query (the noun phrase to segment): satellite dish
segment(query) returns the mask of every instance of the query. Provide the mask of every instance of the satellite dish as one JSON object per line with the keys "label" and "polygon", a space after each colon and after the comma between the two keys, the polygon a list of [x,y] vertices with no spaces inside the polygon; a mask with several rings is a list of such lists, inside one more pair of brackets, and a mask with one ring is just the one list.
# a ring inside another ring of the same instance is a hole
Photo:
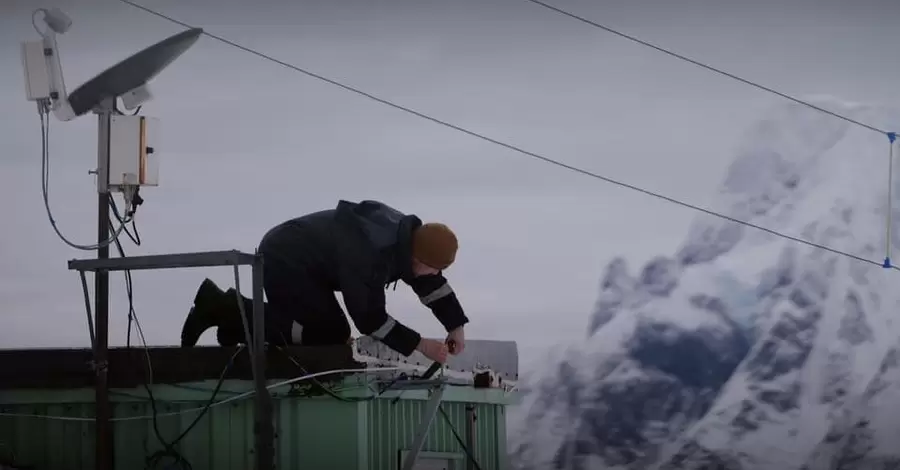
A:
{"label": "satellite dish", "polygon": [[117,98],[122,95],[143,86],[194,44],[203,32],[203,28],[193,28],[167,38],[131,56],[93,78],[79,87],[67,97],[75,116],[80,116],[89,112],[107,98]]}

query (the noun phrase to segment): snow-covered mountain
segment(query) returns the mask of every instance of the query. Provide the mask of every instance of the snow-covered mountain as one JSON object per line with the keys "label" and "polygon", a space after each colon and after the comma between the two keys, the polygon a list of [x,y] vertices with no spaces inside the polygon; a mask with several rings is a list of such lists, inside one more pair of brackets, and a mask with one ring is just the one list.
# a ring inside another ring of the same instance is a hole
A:
{"label": "snow-covered mountain", "polygon": [[[698,215],[678,252],[655,258],[634,275],[624,259],[613,260],[606,269],[584,343],[572,346],[537,376],[521,382],[526,391],[510,433],[512,461],[520,469],[578,468],[593,469],[862,469],[890,463],[900,466],[900,448],[892,444],[900,437],[900,348],[896,316],[900,314],[900,272],[879,266],[885,257],[889,141],[887,137],[793,102],[776,108],[749,130],[710,208],[728,216],[830,248],[818,248],[706,214]],[[900,113],[818,97],[813,103],[880,128],[900,129]],[[893,204],[892,250],[900,249],[900,197]],[[894,195],[900,194],[900,178],[895,178]]]}

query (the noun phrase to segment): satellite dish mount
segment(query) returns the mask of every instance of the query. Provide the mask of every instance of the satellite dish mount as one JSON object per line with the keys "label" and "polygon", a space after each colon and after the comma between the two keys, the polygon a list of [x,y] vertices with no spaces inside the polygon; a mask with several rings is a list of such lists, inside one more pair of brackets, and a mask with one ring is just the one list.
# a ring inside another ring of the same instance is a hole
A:
{"label": "satellite dish mount", "polygon": [[[189,29],[165,39],[125,59],[86,82],[70,94],[66,90],[56,36],[67,33],[73,22],[61,9],[40,9],[34,12],[32,22],[42,39],[23,42],[21,48],[27,99],[36,103],[43,125],[51,113],[64,123],[91,112],[98,116],[98,158],[96,170],[90,172],[97,175],[98,209],[98,243],[90,245],[78,245],[64,238],[50,215],[46,172],[44,182],[44,200],[51,223],[59,236],[72,247],[84,250],[97,250],[98,259],[109,259],[109,244],[114,243],[134,212],[132,207],[141,202],[138,192],[140,186],[158,186],[158,165],[157,120],[136,114],[122,114],[116,105],[120,97],[126,109],[135,109],[152,98],[147,83],[195,43],[203,32],[200,28]],[[111,409],[108,392],[107,371],[109,284],[109,271],[99,270],[95,277],[95,295],[96,339],[90,313],[88,319],[95,359],[97,414],[96,462],[100,470],[112,468],[112,440]],[[111,235],[110,218],[111,192],[122,192],[126,205],[121,226]],[[43,164],[49,164],[46,130],[43,139]],[[43,14],[44,28],[38,27],[37,14]]]}

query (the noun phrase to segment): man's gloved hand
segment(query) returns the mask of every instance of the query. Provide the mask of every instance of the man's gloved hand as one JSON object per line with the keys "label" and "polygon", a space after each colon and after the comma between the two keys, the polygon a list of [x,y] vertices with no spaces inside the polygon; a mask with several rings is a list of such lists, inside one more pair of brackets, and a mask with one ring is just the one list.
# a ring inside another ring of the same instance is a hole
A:
{"label": "man's gloved hand", "polygon": [[464,327],[460,326],[450,332],[447,339],[447,342],[450,346],[449,352],[454,355],[458,355],[462,353],[465,348],[465,342]]}
{"label": "man's gloved hand", "polygon": [[442,364],[446,362],[448,353],[448,346],[446,343],[432,339],[422,338],[419,343],[416,349],[428,358]]}

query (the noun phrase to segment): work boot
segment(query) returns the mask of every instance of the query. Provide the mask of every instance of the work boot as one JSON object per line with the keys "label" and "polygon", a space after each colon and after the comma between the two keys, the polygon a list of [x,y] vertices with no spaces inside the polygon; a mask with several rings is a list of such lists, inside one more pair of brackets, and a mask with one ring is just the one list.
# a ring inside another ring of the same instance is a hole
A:
{"label": "work boot", "polygon": [[[233,346],[239,343],[249,344],[245,338],[244,326],[239,305],[237,303],[236,292],[234,288],[230,288],[222,294],[227,301],[229,306],[227,317],[223,317],[224,321],[217,325],[217,339],[219,344],[223,346]],[[241,297],[244,305],[244,310],[247,317],[248,326],[252,336],[253,326],[253,319],[252,314],[253,310],[252,300],[242,295]]]}
{"label": "work boot", "polygon": [[[242,331],[240,315],[232,289],[230,298],[227,292],[223,292],[214,282],[207,278],[201,284],[195,296],[194,303],[183,325],[181,336],[181,347],[193,347],[205,331],[212,327],[217,327],[220,331],[224,328],[228,330],[233,330],[235,324],[239,326],[238,332]],[[222,346],[232,346],[237,344],[238,340],[233,340],[230,334],[225,334],[224,339],[228,340],[224,345],[220,336],[219,341]]]}

